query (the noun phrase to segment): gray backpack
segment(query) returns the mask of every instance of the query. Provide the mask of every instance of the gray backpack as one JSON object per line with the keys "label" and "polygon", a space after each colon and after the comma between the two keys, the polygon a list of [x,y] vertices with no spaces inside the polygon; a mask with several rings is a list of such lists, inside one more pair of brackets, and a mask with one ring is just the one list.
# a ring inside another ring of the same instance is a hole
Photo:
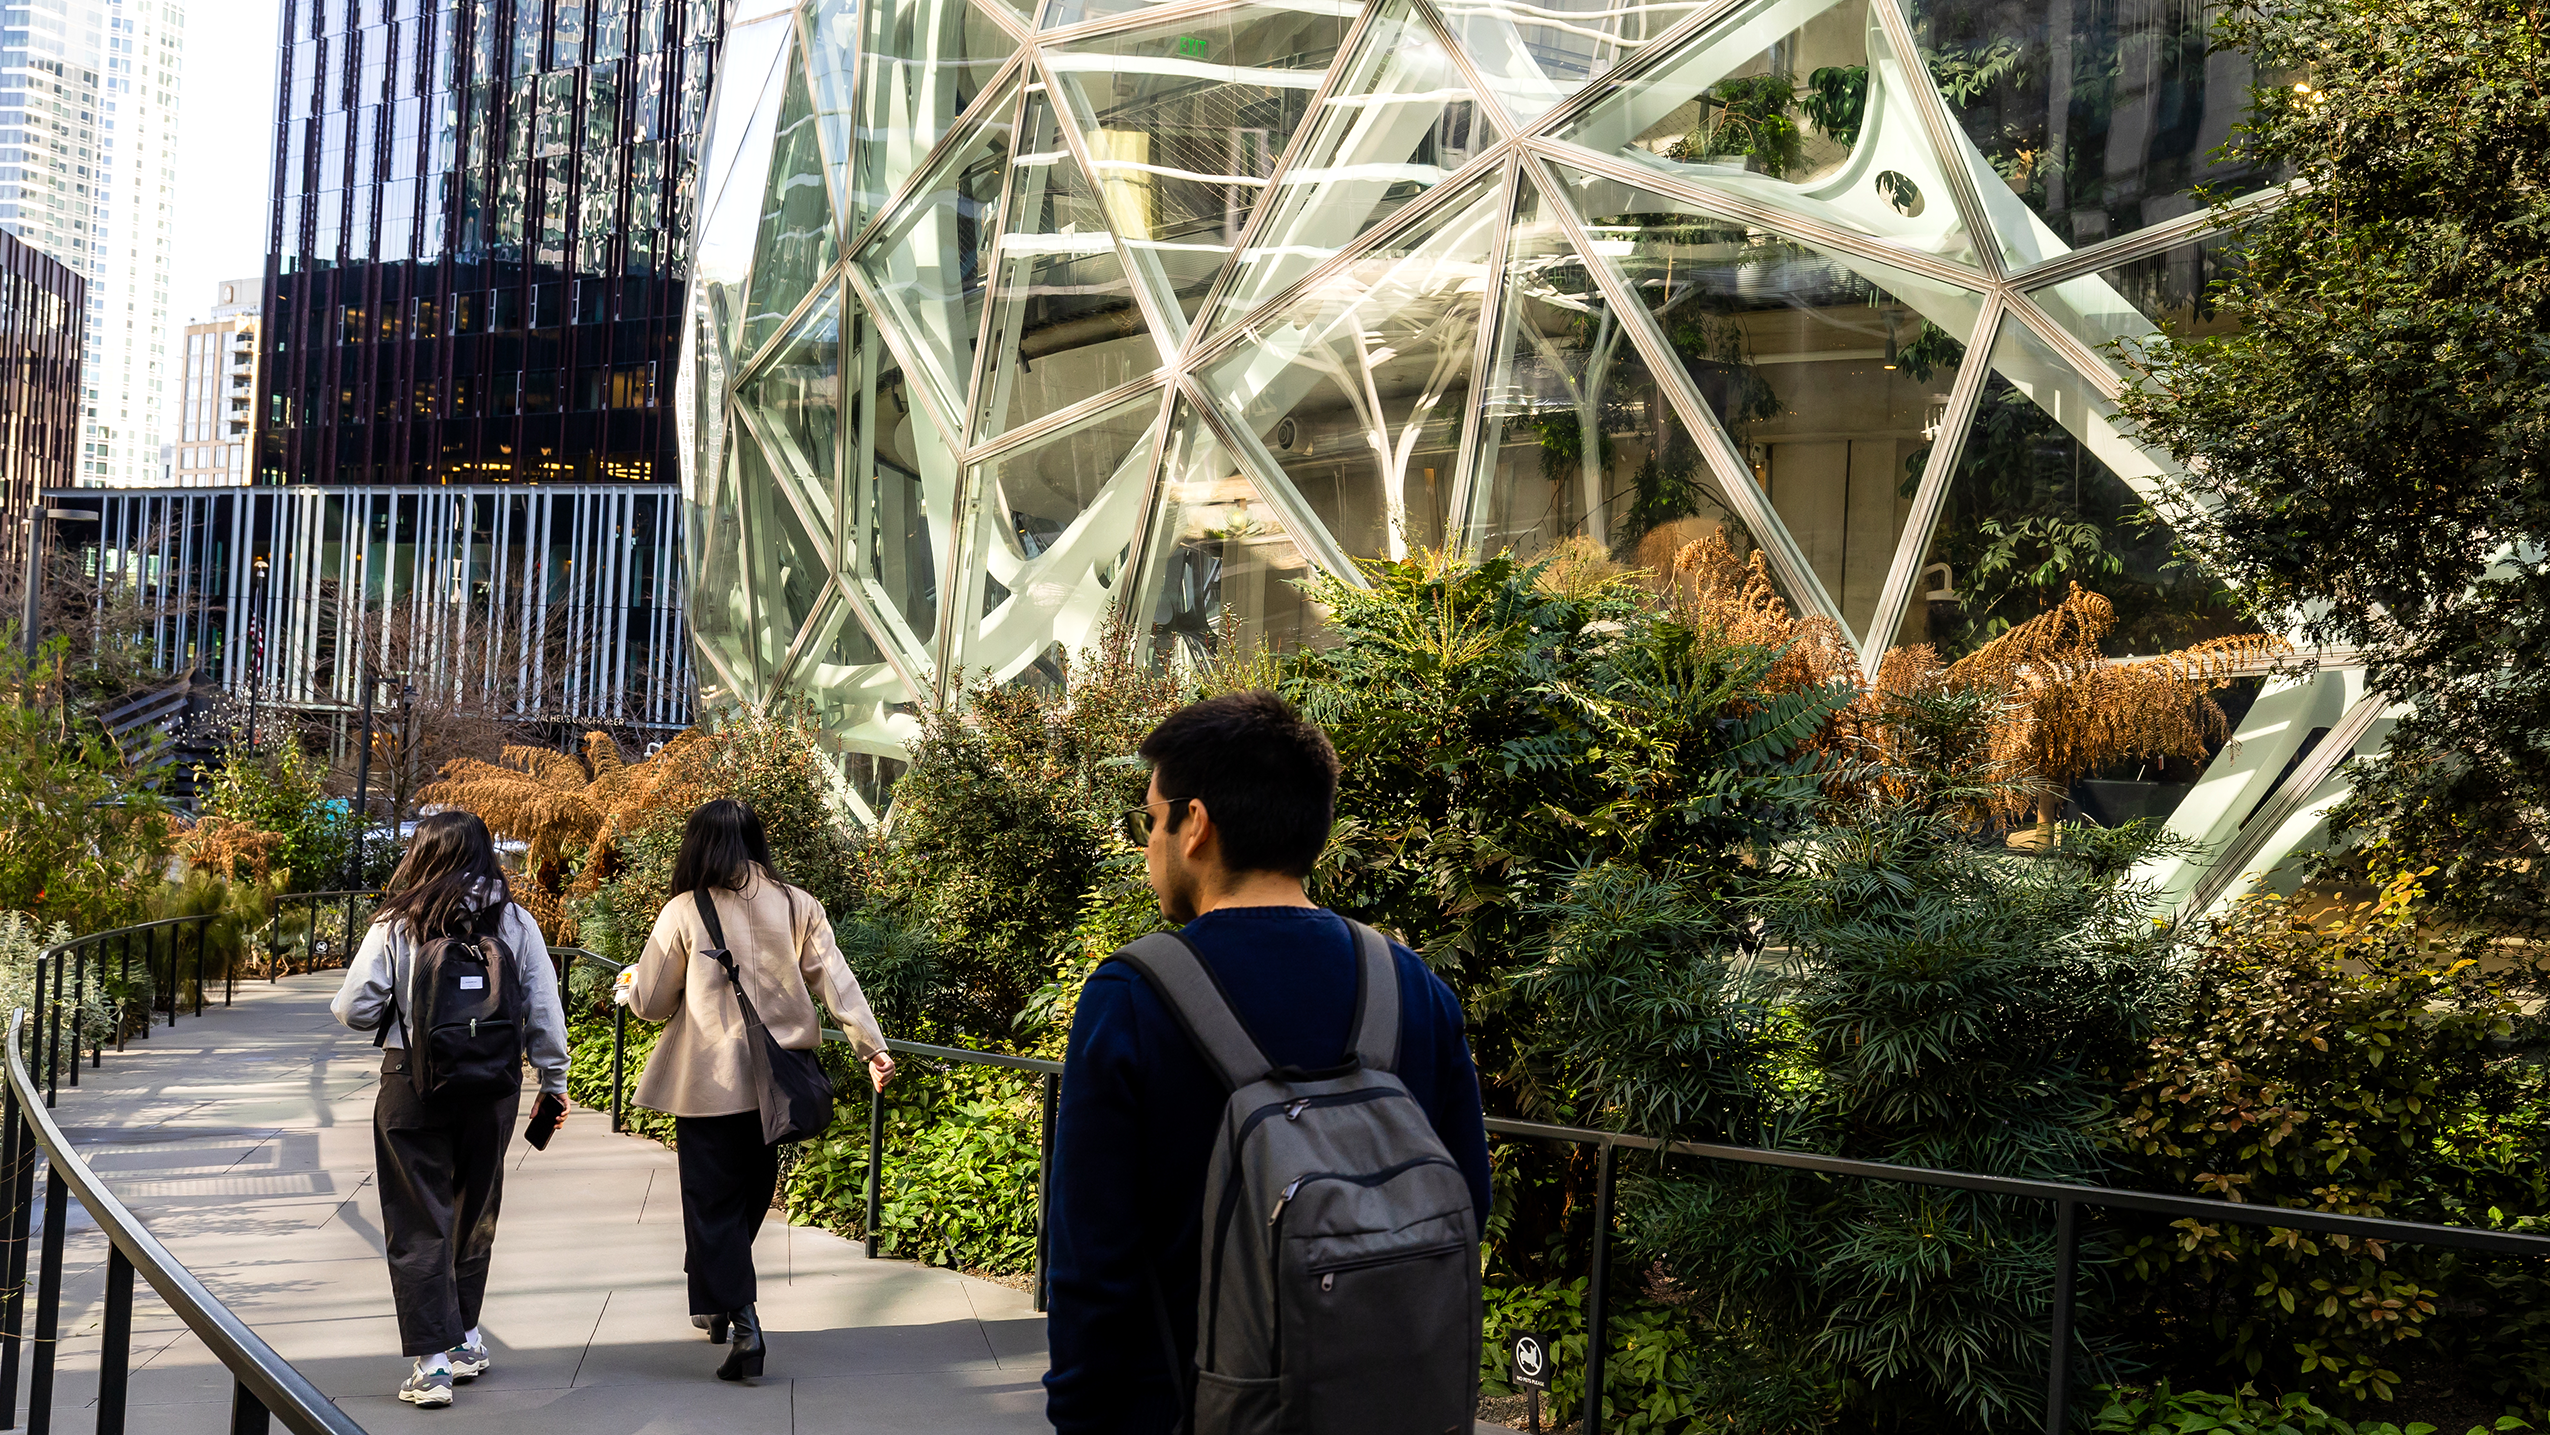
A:
{"label": "gray backpack", "polygon": [[1231,1092],[1206,1176],[1191,1430],[1197,1435],[1463,1435],[1474,1427],[1482,1331],[1478,1220],[1465,1179],[1421,1108],[1395,1075],[1401,1008],[1394,961],[1386,941],[1368,926],[1350,922],[1357,944],[1359,992],[1349,1059],[1328,1070],[1273,1069],[1235,1014],[1211,972],[1181,937],[1147,936],[1116,953],[1149,980]]}

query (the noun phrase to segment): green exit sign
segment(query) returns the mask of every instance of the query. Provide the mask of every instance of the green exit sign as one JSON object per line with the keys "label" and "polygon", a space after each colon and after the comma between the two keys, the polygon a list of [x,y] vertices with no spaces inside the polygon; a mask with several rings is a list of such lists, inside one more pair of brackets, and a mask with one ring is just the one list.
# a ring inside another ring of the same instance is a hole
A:
{"label": "green exit sign", "polygon": [[1186,36],[1178,38],[1177,49],[1179,55],[1191,58],[1206,58],[1209,54],[1210,48],[1209,41],[1202,37]]}

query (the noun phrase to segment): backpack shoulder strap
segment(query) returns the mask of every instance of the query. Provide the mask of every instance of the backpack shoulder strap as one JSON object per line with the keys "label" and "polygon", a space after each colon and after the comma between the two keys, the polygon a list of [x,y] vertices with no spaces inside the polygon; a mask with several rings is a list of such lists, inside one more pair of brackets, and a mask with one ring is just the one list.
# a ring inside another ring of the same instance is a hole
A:
{"label": "backpack shoulder strap", "polygon": [[1346,919],[1354,940],[1358,963],[1357,1009],[1353,1027],[1353,1048],[1360,1062],[1368,1070],[1395,1071],[1401,1031],[1401,1007],[1395,960],[1387,939],[1374,928],[1352,919]]}
{"label": "backpack shoulder strap", "polygon": [[1262,1079],[1271,1066],[1244,1027],[1210,971],[1184,938],[1172,933],[1154,933],[1120,948],[1113,956],[1138,970],[1167,1004],[1194,1045],[1232,1091]]}

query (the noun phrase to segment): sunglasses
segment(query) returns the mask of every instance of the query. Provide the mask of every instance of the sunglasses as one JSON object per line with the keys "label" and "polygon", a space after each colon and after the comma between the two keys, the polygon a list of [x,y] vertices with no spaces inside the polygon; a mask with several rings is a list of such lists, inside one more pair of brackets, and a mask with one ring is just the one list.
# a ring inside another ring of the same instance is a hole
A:
{"label": "sunglasses", "polygon": [[[1157,819],[1151,805],[1128,809],[1121,815],[1121,831],[1137,847],[1147,848]],[[1176,805],[1195,800],[1191,798],[1173,798],[1160,800],[1174,809]]]}

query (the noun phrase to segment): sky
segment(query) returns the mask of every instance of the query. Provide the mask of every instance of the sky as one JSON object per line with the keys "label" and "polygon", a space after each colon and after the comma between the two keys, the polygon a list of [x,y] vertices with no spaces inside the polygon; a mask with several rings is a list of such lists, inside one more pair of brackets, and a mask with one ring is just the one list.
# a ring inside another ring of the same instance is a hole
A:
{"label": "sky", "polygon": [[[170,279],[168,354],[181,356],[183,326],[207,315],[219,280],[259,276],[264,268],[273,149],[274,91],[280,0],[186,0],[186,29],[181,60],[180,138],[173,220],[176,243]],[[172,367],[168,437],[174,439],[179,411],[175,386],[182,375]]]}

